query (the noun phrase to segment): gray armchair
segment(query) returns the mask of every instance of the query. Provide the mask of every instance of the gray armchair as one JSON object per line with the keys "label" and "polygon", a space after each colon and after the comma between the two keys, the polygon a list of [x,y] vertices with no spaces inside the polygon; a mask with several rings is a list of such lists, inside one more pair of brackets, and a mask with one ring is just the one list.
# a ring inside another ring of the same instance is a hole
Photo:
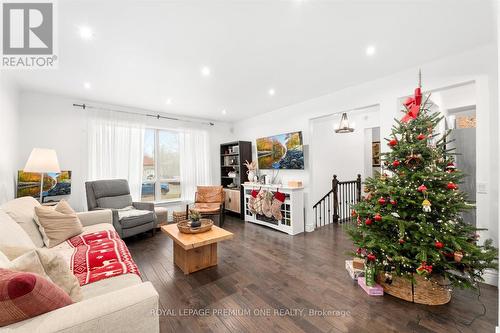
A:
{"label": "gray armchair", "polygon": [[[85,183],[87,199],[88,210],[111,209],[113,213],[113,224],[120,237],[124,238],[148,231],[152,231],[153,235],[157,226],[157,220],[154,211],[154,203],[133,202],[127,180],[121,179],[113,179],[111,180],[106,180],[90,181]],[[134,207],[137,210],[144,210],[149,212],[145,214],[129,214],[133,216],[119,218],[118,210],[130,206]]]}

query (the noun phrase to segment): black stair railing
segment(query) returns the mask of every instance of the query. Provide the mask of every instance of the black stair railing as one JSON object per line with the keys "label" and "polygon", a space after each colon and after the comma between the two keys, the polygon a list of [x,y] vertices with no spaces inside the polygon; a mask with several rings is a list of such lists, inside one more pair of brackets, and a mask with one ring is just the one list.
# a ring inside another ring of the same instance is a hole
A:
{"label": "black stair railing", "polygon": [[350,181],[340,181],[337,179],[337,175],[334,175],[332,181],[332,189],[326,194],[313,206],[316,228],[332,223],[347,222],[352,220],[351,207],[354,204],[358,203],[361,199],[361,175],[358,174],[357,179]]}

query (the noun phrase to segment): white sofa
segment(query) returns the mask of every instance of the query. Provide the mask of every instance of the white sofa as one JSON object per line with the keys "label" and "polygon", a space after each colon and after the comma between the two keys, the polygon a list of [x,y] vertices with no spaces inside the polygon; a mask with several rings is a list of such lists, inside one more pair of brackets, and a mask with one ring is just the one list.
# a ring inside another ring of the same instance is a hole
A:
{"label": "white sofa", "polygon": [[[82,286],[83,300],[66,307],[61,308],[39,316],[0,328],[0,332],[135,332],[159,332],[159,319],[157,315],[158,303],[158,294],[150,282],[143,282],[140,277],[135,274],[125,274]],[[0,248],[25,247],[43,247],[43,241],[33,218],[34,209],[39,203],[31,197],[24,197],[7,202],[0,207]],[[98,211],[77,213],[84,227],[84,233],[113,229],[111,209]],[[50,249],[59,253],[68,260],[71,252],[70,246],[64,243]]]}

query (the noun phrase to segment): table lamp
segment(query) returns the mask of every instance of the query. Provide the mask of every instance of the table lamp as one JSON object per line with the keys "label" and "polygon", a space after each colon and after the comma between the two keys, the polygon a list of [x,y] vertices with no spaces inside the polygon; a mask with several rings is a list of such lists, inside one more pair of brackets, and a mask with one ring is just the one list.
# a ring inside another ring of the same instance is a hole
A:
{"label": "table lamp", "polygon": [[40,203],[43,203],[43,193],[44,177],[44,173],[59,173],[60,169],[58,160],[57,155],[55,150],[51,149],[34,148],[31,153],[25,166],[23,170],[24,172],[35,173],[41,173],[40,196]]}

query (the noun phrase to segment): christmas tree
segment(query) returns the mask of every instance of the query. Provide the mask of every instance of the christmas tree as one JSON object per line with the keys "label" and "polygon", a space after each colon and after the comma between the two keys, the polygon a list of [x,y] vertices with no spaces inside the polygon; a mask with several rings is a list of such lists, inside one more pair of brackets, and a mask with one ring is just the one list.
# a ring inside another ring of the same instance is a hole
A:
{"label": "christmas tree", "polygon": [[426,277],[436,276],[446,278],[452,286],[463,288],[475,288],[486,268],[497,268],[497,249],[493,247],[490,239],[479,245],[477,232],[481,230],[463,221],[460,213],[471,208],[467,203],[465,193],[459,190],[459,185],[464,176],[455,166],[454,160],[455,152],[449,148],[448,132],[441,134],[434,132],[443,117],[437,112],[432,112],[429,96],[422,96],[420,85],[415,91],[414,96],[405,101],[404,117],[393,126],[391,136],[387,141],[391,151],[382,155],[385,167],[383,173],[375,177],[366,179],[365,186],[366,196],[357,204],[353,206],[353,214],[357,219],[357,225],[347,230],[357,248],[356,255],[365,258],[368,264],[380,271],[385,271],[386,277],[390,278],[394,275],[411,278],[415,272]]}

